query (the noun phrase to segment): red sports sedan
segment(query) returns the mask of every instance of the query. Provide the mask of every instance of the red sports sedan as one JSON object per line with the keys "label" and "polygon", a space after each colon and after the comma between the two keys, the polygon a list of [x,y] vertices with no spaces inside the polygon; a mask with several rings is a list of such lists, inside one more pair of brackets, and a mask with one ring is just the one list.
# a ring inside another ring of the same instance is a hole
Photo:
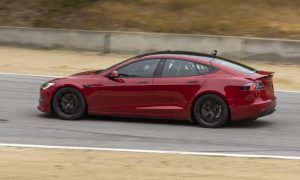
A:
{"label": "red sports sedan", "polygon": [[40,89],[40,96],[38,109],[43,112],[52,112],[62,119],[74,120],[82,117],[87,114],[100,115],[157,118],[163,118],[183,120],[190,120],[204,127],[220,127],[229,121],[250,120],[254,120],[258,118],[275,112],[276,103],[271,72],[259,71],[245,65],[218,56],[194,52],[178,51],[164,51],[160,52],[148,53],[131,58],[104,70],[92,71],[79,73],[68,77],[60,78],[44,83]]}

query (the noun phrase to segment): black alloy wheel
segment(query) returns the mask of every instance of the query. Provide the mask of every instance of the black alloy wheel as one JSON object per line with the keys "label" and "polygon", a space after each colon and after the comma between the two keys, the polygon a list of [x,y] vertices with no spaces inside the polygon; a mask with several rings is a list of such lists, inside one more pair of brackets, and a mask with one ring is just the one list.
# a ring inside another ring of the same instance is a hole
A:
{"label": "black alloy wheel", "polygon": [[86,105],[85,100],[82,94],[77,90],[73,88],[69,87],[65,87],[58,90],[55,94],[52,101],[52,109],[55,114],[62,119],[71,120],[79,119],[80,118],[84,116],[86,111]]}
{"label": "black alloy wheel", "polygon": [[229,112],[228,107],[225,101],[220,97],[216,95],[212,94],[206,94],[197,99],[197,100],[194,105],[193,109],[194,121],[199,125],[204,127],[215,128],[223,126],[228,120],[229,118]]}

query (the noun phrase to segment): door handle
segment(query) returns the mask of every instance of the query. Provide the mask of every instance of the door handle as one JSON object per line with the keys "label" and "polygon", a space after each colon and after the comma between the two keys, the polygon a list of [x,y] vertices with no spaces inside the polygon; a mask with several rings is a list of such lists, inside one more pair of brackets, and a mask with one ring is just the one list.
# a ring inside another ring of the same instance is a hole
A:
{"label": "door handle", "polygon": [[193,84],[194,83],[198,83],[200,81],[194,80],[190,80],[192,81],[187,81],[187,83]]}
{"label": "door handle", "polygon": [[150,82],[146,81],[139,81],[141,82],[137,82],[137,84],[148,84]]}

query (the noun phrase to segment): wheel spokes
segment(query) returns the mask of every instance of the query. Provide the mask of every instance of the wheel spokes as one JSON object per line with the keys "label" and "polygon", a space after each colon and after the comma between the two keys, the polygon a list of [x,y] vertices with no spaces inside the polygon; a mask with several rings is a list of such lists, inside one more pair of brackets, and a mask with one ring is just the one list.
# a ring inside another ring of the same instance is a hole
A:
{"label": "wheel spokes", "polygon": [[77,97],[76,95],[70,92],[68,93],[66,93],[61,96],[59,105],[62,111],[63,112],[68,114],[72,114],[75,113],[78,106],[78,102]]}
{"label": "wheel spokes", "polygon": [[217,121],[222,115],[222,107],[220,103],[213,99],[207,99],[202,105],[200,108],[200,114],[205,121],[211,123],[213,123]]}

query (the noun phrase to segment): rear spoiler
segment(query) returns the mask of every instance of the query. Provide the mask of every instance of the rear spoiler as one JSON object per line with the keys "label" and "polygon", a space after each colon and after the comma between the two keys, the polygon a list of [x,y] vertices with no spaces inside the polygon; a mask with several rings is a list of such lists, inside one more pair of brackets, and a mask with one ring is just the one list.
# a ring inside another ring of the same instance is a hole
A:
{"label": "rear spoiler", "polygon": [[273,77],[273,74],[276,72],[261,71],[257,71],[253,74],[245,77],[245,78],[251,80],[256,80],[265,78],[269,77]]}
{"label": "rear spoiler", "polygon": [[256,71],[256,73],[263,75],[274,76],[272,75],[276,72],[262,71]]}

